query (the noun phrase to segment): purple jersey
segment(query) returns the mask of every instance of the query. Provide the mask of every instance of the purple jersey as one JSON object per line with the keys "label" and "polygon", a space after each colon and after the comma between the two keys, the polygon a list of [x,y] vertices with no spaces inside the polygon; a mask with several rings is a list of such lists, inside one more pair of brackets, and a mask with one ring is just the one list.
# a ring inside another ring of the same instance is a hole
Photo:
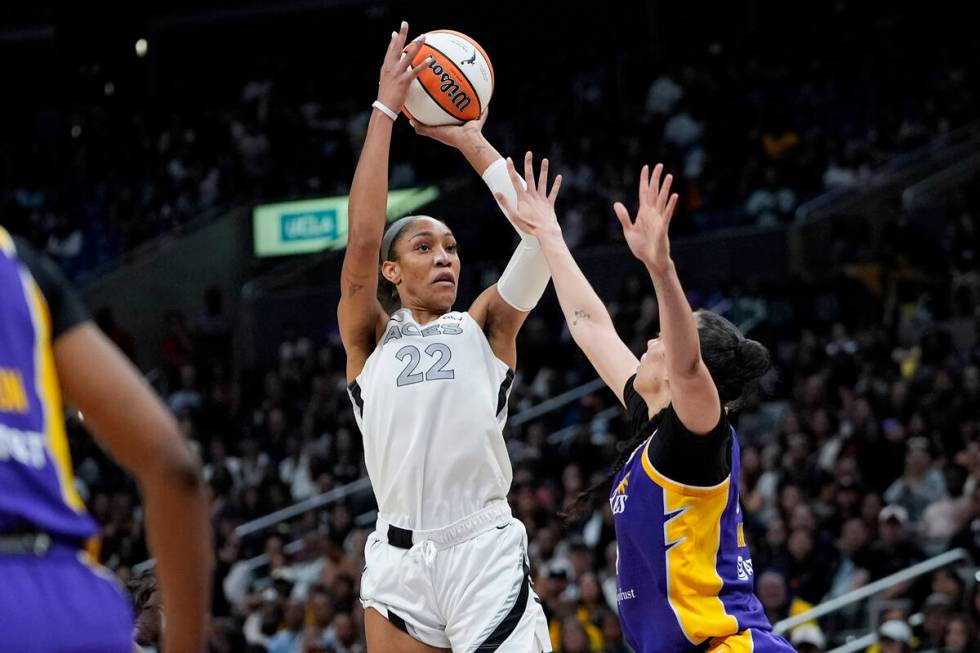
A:
{"label": "purple jersey", "polygon": [[[651,445],[660,434],[666,439],[668,427],[676,431],[681,427],[670,407],[664,411],[668,415],[658,422],[649,422],[643,402],[628,383],[625,396],[634,415],[643,410],[643,419],[634,419],[634,428],[649,426],[651,435],[634,453],[617,475],[609,501],[614,515],[618,547],[618,607],[626,640],[639,653],[658,651],[678,652],[711,650],[720,640],[738,635],[757,650],[793,651],[785,641],[767,634],[772,628],[753,590],[753,571],[751,557],[744,538],[738,488],[740,447],[724,415],[716,431],[719,445],[715,448],[725,460],[724,480],[709,486],[684,484],[672,479],[652,464]],[[711,466],[713,457],[692,434],[671,432],[675,443],[669,454],[677,459],[692,450],[703,458],[702,466]]]}
{"label": "purple jersey", "polygon": [[98,530],[73,486],[73,474],[64,422],[60,391],[52,349],[52,318],[49,304],[36,279],[18,255],[13,238],[0,226],[0,532],[32,526],[50,534],[81,539],[97,534]]}

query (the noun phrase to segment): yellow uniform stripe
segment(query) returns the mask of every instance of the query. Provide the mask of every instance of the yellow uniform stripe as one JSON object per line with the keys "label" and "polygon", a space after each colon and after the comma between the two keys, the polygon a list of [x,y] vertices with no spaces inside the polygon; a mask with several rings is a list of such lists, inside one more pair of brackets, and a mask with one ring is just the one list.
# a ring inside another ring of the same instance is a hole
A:
{"label": "yellow uniform stripe", "polygon": [[73,485],[73,472],[68,443],[63,420],[63,412],[60,391],[51,344],[51,320],[47,303],[35,281],[23,272],[22,281],[30,306],[32,320],[34,324],[36,341],[35,345],[36,387],[44,413],[44,424],[48,442],[48,448],[54,460],[61,490],[62,497],[66,504],[77,512],[82,513],[85,509],[84,503]]}
{"label": "yellow uniform stripe", "polygon": [[666,546],[667,598],[687,639],[695,645],[722,634],[738,632],[738,623],[734,616],[727,614],[719,596],[723,583],[715,565],[720,541],[720,521],[728,502],[729,478],[715,486],[706,488],[687,486],[668,479],[658,472],[649,461],[649,442],[643,452],[642,461],[644,468],[653,481],[663,489],[665,515],[664,534]]}
{"label": "yellow uniform stripe", "polygon": [[754,649],[754,644],[751,631],[745,630],[735,635],[724,638],[713,640],[706,653],[751,653]]}
{"label": "yellow uniform stripe", "polygon": [[11,257],[16,253],[15,245],[11,236],[1,225],[0,228],[0,251]]}

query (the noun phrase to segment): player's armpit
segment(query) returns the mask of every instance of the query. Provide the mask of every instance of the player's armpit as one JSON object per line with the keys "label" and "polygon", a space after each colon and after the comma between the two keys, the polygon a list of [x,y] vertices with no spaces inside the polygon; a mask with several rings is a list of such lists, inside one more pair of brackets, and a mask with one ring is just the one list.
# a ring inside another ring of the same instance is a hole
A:
{"label": "player's armpit", "polygon": [[495,284],[481,293],[468,310],[471,316],[483,330],[494,354],[512,369],[516,369],[517,360],[516,347],[516,336],[530,312],[519,311],[508,303],[500,296]]}

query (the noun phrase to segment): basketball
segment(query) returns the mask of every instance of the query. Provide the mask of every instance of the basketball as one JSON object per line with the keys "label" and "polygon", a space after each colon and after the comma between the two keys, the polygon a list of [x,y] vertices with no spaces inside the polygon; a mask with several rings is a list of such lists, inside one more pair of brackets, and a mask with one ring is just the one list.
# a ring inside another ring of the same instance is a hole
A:
{"label": "basketball", "polygon": [[432,57],[432,61],[411,84],[404,109],[405,114],[416,122],[431,126],[460,124],[479,117],[491,99],[494,86],[494,76],[491,62],[482,47],[469,36],[450,30],[438,30],[425,33],[425,42],[412,61],[412,65],[418,65],[427,57]]}

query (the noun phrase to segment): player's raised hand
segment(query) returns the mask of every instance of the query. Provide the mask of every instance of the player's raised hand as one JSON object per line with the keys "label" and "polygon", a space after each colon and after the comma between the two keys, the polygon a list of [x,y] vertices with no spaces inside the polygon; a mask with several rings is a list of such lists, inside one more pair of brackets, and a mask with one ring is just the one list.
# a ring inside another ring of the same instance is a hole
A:
{"label": "player's raised hand", "polygon": [[538,179],[534,177],[532,152],[527,151],[524,162],[524,187],[511,159],[507,158],[507,169],[517,194],[516,206],[512,204],[502,193],[495,193],[496,200],[500,203],[508,218],[521,230],[539,238],[561,234],[554,206],[562,181],[561,175],[556,176],[549,193],[547,189],[549,162],[546,158],[541,161]]}
{"label": "player's raised hand", "polygon": [[653,272],[664,272],[671,264],[668,228],[675,209],[678,196],[670,193],[672,175],[666,175],[661,183],[663,164],[656,164],[651,175],[648,165],[644,165],[641,171],[639,186],[639,207],[635,220],[631,219],[628,210],[621,202],[616,202],[613,208],[623,228],[625,238],[632,253]]}
{"label": "player's raised hand", "polygon": [[413,68],[410,63],[424,43],[424,35],[418,37],[405,47],[408,31],[408,22],[402,21],[399,31],[392,33],[384,59],[380,74],[378,96],[378,100],[393,111],[399,112],[404,106],[410,84],[431,61],[431,57],[428,57]]}
{"label": "player's raised hand", "polygon": [[465,122],[459,125],[429,126],[420,123],[414,120],[410,121],[417,134],[431,138],[439,142],[461,150],[469,145],[481,143],[484,139],[482,132],[488,113],[488,108],[486,108],[478,119]]}

